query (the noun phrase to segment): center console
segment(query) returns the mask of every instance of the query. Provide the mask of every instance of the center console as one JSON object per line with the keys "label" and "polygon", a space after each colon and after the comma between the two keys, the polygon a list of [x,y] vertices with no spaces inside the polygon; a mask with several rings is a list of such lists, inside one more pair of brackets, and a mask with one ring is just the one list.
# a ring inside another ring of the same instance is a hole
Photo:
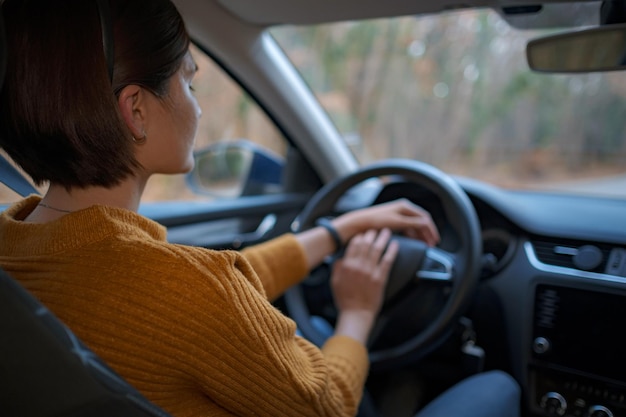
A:
{"label": "center console", "polygon": [[532,335],[532,358],[529,373],[530,390],[529,397],[531,411],[536,415],[572,417],[626,417],[626,296],[551,285],[538,285],[535,293]]}

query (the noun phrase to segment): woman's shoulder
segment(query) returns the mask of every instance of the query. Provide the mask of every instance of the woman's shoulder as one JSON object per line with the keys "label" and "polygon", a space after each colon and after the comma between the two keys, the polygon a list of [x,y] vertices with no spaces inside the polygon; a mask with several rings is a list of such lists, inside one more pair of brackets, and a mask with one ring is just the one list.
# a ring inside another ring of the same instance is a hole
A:
{"label": "woman's shoulder", "polygon": [[[175,286],[184,285],[197,288],[203,287],[226,292],[245,287],[255,291],[264,291],[256,273],[242,254],[236,251],[228,250],[215,250],[199,247],[168,243],[166,240],[131,237],[118,235],[94,245],[89,251],[108,252],[109,260],[116,257],[123,258],[124,269],[141,276],[140,281],[147,280],[154,283],[158,281],[167,286]],[[232,285],[237,282],[242,285]]]}
{"label": "woman's shoulder", "polygon": [[70,214],[56,221],[44,224],[32,224],[21,221],[14,214],[23,211],[23,206],[19,205],[5,214],[0,226],[5,238],[0,244],[0,254],[15,259],[34,256],[43,260],[54,258],[56,264],[64,264],[71,271],[78,265],[88,266],[94,273],[93,280],[122,280],[124,285],[191,286],[197,285],[228,289],[228,282],[239,280],[255,289],[262,288],[255,273],[241,253],[233,251],[220,251],[168,243],[165,227],[132,211],[105,206],[95,206]]}

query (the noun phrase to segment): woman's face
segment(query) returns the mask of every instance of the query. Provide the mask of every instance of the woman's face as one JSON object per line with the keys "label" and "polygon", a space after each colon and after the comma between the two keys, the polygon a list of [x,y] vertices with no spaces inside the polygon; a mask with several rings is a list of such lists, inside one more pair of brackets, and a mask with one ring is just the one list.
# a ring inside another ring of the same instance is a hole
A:
{"label": "woman's face", "polygon": [[154,97],[150,107],[151,116],[148,123],[145,127],[146,136],[146,143],[142,145],[143,151],[147,151],[147,161],[141,164],[151,173],[174,174],[187,172],[192,169],[194,164],[193,151],[196,133],[201,110],[194,95],[191,83],[197,70],[197,66],[189,51],[183,60],[182,65],[169,81],[167,97],[160,99]]}

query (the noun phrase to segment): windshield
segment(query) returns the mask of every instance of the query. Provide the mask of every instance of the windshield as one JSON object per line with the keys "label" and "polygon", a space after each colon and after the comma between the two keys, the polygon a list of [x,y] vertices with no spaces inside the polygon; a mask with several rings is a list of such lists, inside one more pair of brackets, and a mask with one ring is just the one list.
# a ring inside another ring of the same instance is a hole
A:
{"label": "windshield", "polygon": [[364,164],[389,157],[412,158],[432,164],[451,174],[469,177],[507,188],[559,191],[626,198],[626,72],[562,75],[533,73],[528,68],[525,56],[526,41],[550,33],[546,31],[514,29],[491,9],[433,15],[299,27],[287,26],[273,29],[272,34],[298,69],[332,119],[359,161]]}

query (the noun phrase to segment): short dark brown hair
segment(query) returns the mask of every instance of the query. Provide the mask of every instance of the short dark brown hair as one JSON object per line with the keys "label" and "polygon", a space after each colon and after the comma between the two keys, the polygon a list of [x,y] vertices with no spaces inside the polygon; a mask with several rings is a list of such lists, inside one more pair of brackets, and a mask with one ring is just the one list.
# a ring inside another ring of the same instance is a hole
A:
{"label": "short dark brown hair", "polygon": [[117,100],[119,93],[128,85],[140,85],[160,97],[166,96],[169,79],[179,68],[188,49],[189,39],[182,18],[170,0],[110,0],[115,52],[113,81],[109,77],[103,46],[102,32],[96,0],[5,0],[2,6],[6,26],[8,46],[8,61],[6,78],[0,97],[0,145],[39,185],[46,181],[69,188],[96,186],[112,187],[141,167],[134,157],[132,136],[122,119]]}

